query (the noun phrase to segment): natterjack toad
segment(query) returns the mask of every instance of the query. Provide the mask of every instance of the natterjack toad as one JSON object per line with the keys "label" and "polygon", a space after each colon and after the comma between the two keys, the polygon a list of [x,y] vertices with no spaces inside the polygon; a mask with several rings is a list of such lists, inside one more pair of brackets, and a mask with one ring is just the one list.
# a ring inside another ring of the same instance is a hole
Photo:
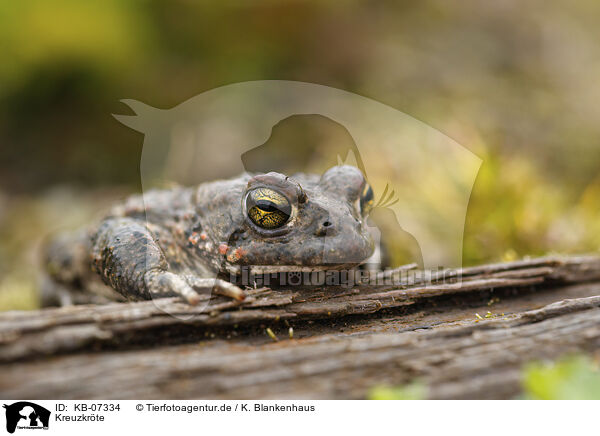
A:
{"label": "natterjack toad", "polygon": [[151,191],[142,196],[135,196],[115,207],[101,222],[90,230],[57,238],[48,247],[46,259],[47,270],[58,292],[45,292],[45,304],[64,304],[93,301],[92,295],[131,300],[142,300],[177,295],[193,305],[199,301],[199,292],[209,290],[241,300],[245,295],[240,288],[226,279],[240,275],[244,266],[253,274],[350,268],[364,262],[373,252],[373,243],[366,225],[366,216],[373,202],[373,193],[360,171],[353,166],[335,166],[322,175],[297,174],[290,177],[275,172],[254,175],[244,174],[236,178],[202,184],[198,187]]}

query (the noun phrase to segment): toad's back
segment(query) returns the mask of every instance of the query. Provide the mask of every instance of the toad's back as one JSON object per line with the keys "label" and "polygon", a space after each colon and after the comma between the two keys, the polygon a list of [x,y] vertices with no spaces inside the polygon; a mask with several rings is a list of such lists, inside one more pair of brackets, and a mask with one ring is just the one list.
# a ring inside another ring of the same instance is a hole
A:
{"label": "toad's back", "polygon": [[373,202],[373,193],[360,171],[352,166],[336,166],[320,176],[300,174],[290,177],[277,173],[251,175],[245,174],[235,178],[207,183],[194,188],[181,187],[146,192],[143,196],[134,196],[114,207],[101,222],[84,231],[58,237],[47,247],[46,266],[50,278],[45,295],[45,304],[59,304],[110,299],[147,299],[170,296],[179,296],[192,304],[197,303],[200,291],[209,290],[243,300],[243,291],[222,278],[240,273],[242,267],[249,267],[254,274],[349,267],[361,263],[373,253],[373,245],[365,220]]}

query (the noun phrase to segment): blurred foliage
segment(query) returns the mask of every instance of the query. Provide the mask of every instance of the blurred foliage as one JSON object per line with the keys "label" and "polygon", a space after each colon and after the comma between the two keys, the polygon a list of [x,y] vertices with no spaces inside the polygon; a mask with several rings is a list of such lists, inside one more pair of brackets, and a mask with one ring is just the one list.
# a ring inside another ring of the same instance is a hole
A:
{"label": "blurred foliage", "polygon": [[366,1],[329,2],[313,0],[238,2],[219,2],[180,0],[26,0],[0,2],[0,256],[0,289],[29,289],[35,267],[30,254],[40,237],[63,220],[84,222],[89,215],[75,211],[81,203],[65,205],[59,214],[51,216],[35,202],[46,203],[53,186],[66,185],[75,192],[118,185],[129,191],[139,190],[139,164],[142,136],[116,122],[110,115],[126,111],[118,100],[129,97],[166,109],[206,90],[240,81],[267,79],[301,80],[341,88],[378,100],[430,124],[481,156],[483,164],[472,195],[465,228],[464,263],[469,264],[533,254],[598,251],[600,244],[600,224],[597,218],[600,204],[600,136],[599,25],[600,3],[589,0],[567,4],[559,1],[445,2],[441,0],[418,2]]}
{"label": "blurred foliage", "polygon": [[377,386],[372,388],[368,394],[368,399],[373,400],[419,400],[426,399],[427,393],[427,388],[425,384],[416,381],[406,385],[397,387]]}
{"label": "blurred foliage", "polygon": [[44,191],[42,195],[30,195],[8,196],[0,194],[0,310],[32,309],[39,306],[39,288],[42,282],[38,265],[42,264],[42,247],[49,234],[78,227],[92,220],[116,199],[124,196],[124,190],[114,189],[79,190],[67,187],[54,187]]}
{"label": "blurred foliage", "polygon": [[592,179],[586,188],[579,192],[566,185],[560,184],[540,171],[527,158],[517,155],[509,156],[487,153],[481,156],[484,161],[474,187],[467,216],[463,251],[465,263],[472,264],[495,260],[511,260],[528,255],[542,255],[552,253],[580,253],[595,252],[600,249],[600,223],[597,219],[600,205],[600,178]]}
{"label": "blurred foliage", "polygon": [[39,294],[36,283],[30,276],[22,275],[7,275],[0,282],[0,310],[30,310],[39,307]]}
{"label": "blurred foliage", "polygon": [[566,357],[553,363],[531,363],[524,368],[523,377],[524,399],[547,400],[600,400],[600,370],[597,363],[587,356],[576,355],[574,356]]}
{"label": "blurred foliage", "polygon": [[[570,355],[553,362],[532,362],[524,366],[522,372],[522,386],[523,392],[519,397],[520,399],[537,400],[600,400],[600,369],[597,362],[585,355]],[[427,385],[419,381],[415,381],[405,385],[393,387],[387,386],[375,386],[368,392],[368,399],[375,400],[418,400],[427,398]]]}

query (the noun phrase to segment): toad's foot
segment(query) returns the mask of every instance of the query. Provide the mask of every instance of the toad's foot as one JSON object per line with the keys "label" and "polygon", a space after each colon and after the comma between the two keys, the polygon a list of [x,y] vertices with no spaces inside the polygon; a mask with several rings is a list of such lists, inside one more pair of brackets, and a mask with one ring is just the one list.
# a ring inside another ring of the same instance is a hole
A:
{"label": "toad's foot", "polygon": [[197,305],[201,299],[201,295],[196,291],[213,291],[218,294],[230,297],[240,301],[246,299],[243,290],[232,284],[221,279],[201,278],[191,275],[181,276],[170,272],[162,271],[151,271],[146,274],[145,280],[151,298],[159,298],[173,296],[178,296],[182,298],[191,305]]}
{"label": "toad's foot", "polygon": [[185,276],[185,280],[195,289],[212,290],[216,293],[225,296],[230,297],[239,301],[243,301],[245,298],[245,294],[242,289],[231,283],[220,279],[210,278],[202,278],[191,275]]}

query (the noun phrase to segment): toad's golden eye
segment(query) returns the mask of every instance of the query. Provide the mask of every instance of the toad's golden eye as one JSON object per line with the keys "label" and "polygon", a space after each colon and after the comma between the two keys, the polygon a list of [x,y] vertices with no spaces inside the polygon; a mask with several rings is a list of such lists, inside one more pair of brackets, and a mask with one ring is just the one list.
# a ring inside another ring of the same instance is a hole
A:
{"label": "toad's golden eye", "polygon": [[284,195],[272,189],[263,187],[249,191],[246,197],[246,208],[248,216],[253,223],[262,228],[267,229],[274,229],[283,226],[289,220],[292,209],[289,201]]}
{"label": "toad's golden eye", "polygon": [[372,208],[374,204],[374,194],[372,188],[366,182],[360,197],[360,209],[362,214],[366,216]]}

